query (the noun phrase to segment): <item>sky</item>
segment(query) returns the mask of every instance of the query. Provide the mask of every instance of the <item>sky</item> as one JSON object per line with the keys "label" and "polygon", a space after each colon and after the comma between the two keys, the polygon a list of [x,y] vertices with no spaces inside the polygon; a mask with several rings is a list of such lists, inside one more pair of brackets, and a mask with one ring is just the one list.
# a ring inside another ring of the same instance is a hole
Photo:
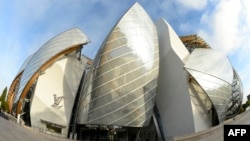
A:
{"label": "sky", "polygon": [[11,84],[22,64],[28,56],[35,52],[50,39],[62,32],[75,27],[80,28],[89,38],[92,42],[84,46],[83,53],[92,58],[93,58],[107,35],[112,28],[127,10],[136,2],[142,5],[154,22],[157,22],[160,18],[164,18],[173,28],[178,35],[181,36],[193,34],[197,34],[203,38],[212,48],[225,54],[229,59],[242,80],[244,92],[243,101],[245,101],[247,96],[250,92],[250,26],[250,0],[153,0],[63,0],[0,0],[0,54],[1,58],[0,65],[0,93],[6,86],[9,88]]}

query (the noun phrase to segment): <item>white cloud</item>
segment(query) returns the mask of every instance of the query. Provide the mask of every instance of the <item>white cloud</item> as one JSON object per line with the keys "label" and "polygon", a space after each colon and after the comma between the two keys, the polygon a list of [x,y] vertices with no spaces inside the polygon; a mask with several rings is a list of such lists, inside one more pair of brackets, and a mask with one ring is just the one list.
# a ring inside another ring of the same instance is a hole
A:
{"label": "white cloud", "polygon": [[193,28],[193,24],[186,22],[181,24],[180,23],[179,30],[182,31],[184,33],[188,33],[192,32]]}
{"label": "white cloud", "polygon": [[[223,0],[218,3],[218,4],[213,12],[210,15],[204,14],[201,22],[207,24],[207,26],[213,31],[208,31],[211,33],[207,33],[211,35],[201,35],[207,37],[209,36],[209,41],[211,42],[211,46],[225,53],[229,53],[229,52],[234,50],[239,47],[240,40],[241,40],[240,36],[239,23],[239,17],[241,10],[241,4],[239,1],[231,0]],[[201,32],[200,30],[201,34],[203,34],[202,30]]]}
{"label": "white cloud", "polygon": [[116,22],[120,16],[121,11],[126,11],[129,4],[126,1],[118,3],[119,2],[93,1],[85,2],[80,0],[76,0],[73,2],[70,0],[58,1],[43,0],[33,1],[25,0],[12,3],[11,1],[5,3],[12,6],[8,9],[12,12],[8,14],[8,19],[2,19],[4,17],[0,17],[1,21],[9,21],[8,25],[0,28],[3,29],[7,29],[9,35],[3,35],[4,39],[1,44],[5,47],[5,51],[2,49],[0,53],[4,61],[0,62],[0,68],[7,68],[1,70],[0,79],[0,90],[9,85],[14,78],[22,63],[29,55],[33,53],[51,38],[64,31],[74,27],[78,27],[82,29],[92,42],[86,46],[87,50],[91,57],[93,57],[107,34],[112,27]]}
{"label": "white cloud", "polygon": [[232,64],[238,72],[243,82],[244,94],[244,100],[246,96],[250,91],[250,67],[248,67],[250,63],[249,55],[250,49],[250,7],[250,1],[246,0],[220,0],[212,11],[206,11],[203,15],[201,19],[201,25],[206,28],[199,30],[198,34],[202,36],[212,47],[213,49],[218,50],[228,55],[233,64]]}
{"label": "white cloud", "polygon": [[207,0],[177,0],[177,1],[186,7],[190,9],[200,10],[206,7],[207,3]]}
{"label": "white cloud", "polygon": [[[4,88],[13,78],[23,62],[30,54],[35,52],[42,45],[55,35],[75,26],[81,28],[91,40],[91,43],[87,45],[85,51],[89,53],[93,57],[103,41],[105,37],[123,13],[131,6],[132,2],[122,1],[117,2],[111,1],[100,1],[96,0],[85,2],[78,0],[71,1],[71,0],[58,1],[42,0],[35,1],[23,0],[11,5],[12,11],[10,14],[10,24],[9,35],[4,36],[8,42],[8,50],[14,50],[11,52],[4,52],[4,62],[0,62],[0,68],[6,68],[6,66],[12,69],[1,70],[0,90]],[[219,50],[230,55],[236,50],[242,55],[237,60],[241,66],[248,66],[247,62],[250,42],[250,0],[166,0],[155,2],[141,0],[141,3],[147,12],[156,20],[161,17],[166,18],[173,26],[178,27],[180,31],[189,32],[187,31],[196,28],[192,23],[188,21],[183,22],[182,18],[188,17],[195,10],[205,11],[200,22],[202,29],[198,32],[214,49]],[[243,81],[245,92],[250,92],[246,87],[250,85],[247,81],[250,77],[249,68],[236,68]],[[209,8],[211,4],[216,4],[214,9]],[[182,24],[175,24],[178,22],[182,22]]]}

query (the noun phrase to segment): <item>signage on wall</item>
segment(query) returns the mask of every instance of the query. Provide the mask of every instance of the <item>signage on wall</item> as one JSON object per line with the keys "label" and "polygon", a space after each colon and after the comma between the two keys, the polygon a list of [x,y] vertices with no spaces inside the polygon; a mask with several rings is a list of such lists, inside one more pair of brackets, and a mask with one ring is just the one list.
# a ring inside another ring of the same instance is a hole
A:
{"label": "signage on wall", "polygon": [[57,109],[59,109],[64,105],[61,105],[61,101],[62,101],[64,97],[62,96],[57,96],[56,94],[52,95],[54,96],[54,104],[51,106]]}

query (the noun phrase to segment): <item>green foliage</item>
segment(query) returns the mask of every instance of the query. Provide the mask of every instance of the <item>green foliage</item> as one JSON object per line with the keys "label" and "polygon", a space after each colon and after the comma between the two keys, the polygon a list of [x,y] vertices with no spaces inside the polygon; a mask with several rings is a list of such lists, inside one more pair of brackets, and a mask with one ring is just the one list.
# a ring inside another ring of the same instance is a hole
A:
{"label": "green foliage", "polygon": [[240,111],[240,113],[243,113],[245,110],[241,104]]}
{"label": "green foliage", "polygon": [[1,107],[0,108],[5,111],[8,111],[8,104],[6,98],[7,100],[6,94],[7,96],[7,88],[6,86],[2,93],[0,97]]}
{"label": "green foliage", "polygon": [[245,112],[246,109],[248,109],[246,108],[250,106],[250,100],[247,101],[243,104],[241,106],[240,113]]}
{"label": "green foliage", "polygon": [[2,93],[0,97],[0,101],[5,101],[5,99],[7,92],[7,88],[6,86]]}

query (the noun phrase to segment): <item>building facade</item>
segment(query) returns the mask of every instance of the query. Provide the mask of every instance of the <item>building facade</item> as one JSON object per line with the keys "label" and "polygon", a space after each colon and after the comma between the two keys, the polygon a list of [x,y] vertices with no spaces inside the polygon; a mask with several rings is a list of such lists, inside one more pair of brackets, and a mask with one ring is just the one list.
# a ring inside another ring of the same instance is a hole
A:
{"label": "building facade", "polygon": [[82,47],[90,42],[88,37],[77,28],[72,29],[58,35],[46,43],[25,61],[11,84],[8,99],[9,108],[13,115],[23,120],[26,125],[56,134],[63,137],[86,140],[171,140],[172,137],[205,130],[237,115],[242,101],[243,90],[241,80],[227,57],[221,53],[213,50],[203,39],[196,35],[179,37],[168,23],[163,18],[155,24],[147,13],[137,2],[119,20],[107,36],[93,61],[81,54]]}
{"label": "building facade", "polygon": [[110,33],[98,53],[89,76],[86,81],[79,108],[78,123],[85,124],[103,124],[124,126],[141,127],[149,125],[153,110],[156,92],[158,74],[159,60],[158,42],[156,29],[153,22],[140,5],[135,5],[125,14]]}
{"label": "building facade", "polygon": [[74,28],[58,35],[43,45],[39,50],[29,57],[20,70],[20,72],[12,84],[13,90],[9,92],[9,97],[15,97],[9,100],[9,104],[12,108],[11,110],[18,119],[21,118],[25,121],[26,125],[58,133],[66,137],[67,135],[69,124],[71,117],[71,113],[74,103],[75,98],[83,72],[87,63],[87,60],[81,57],[80,51],[84,45],[89,42],[88,38],[78,29]]}

